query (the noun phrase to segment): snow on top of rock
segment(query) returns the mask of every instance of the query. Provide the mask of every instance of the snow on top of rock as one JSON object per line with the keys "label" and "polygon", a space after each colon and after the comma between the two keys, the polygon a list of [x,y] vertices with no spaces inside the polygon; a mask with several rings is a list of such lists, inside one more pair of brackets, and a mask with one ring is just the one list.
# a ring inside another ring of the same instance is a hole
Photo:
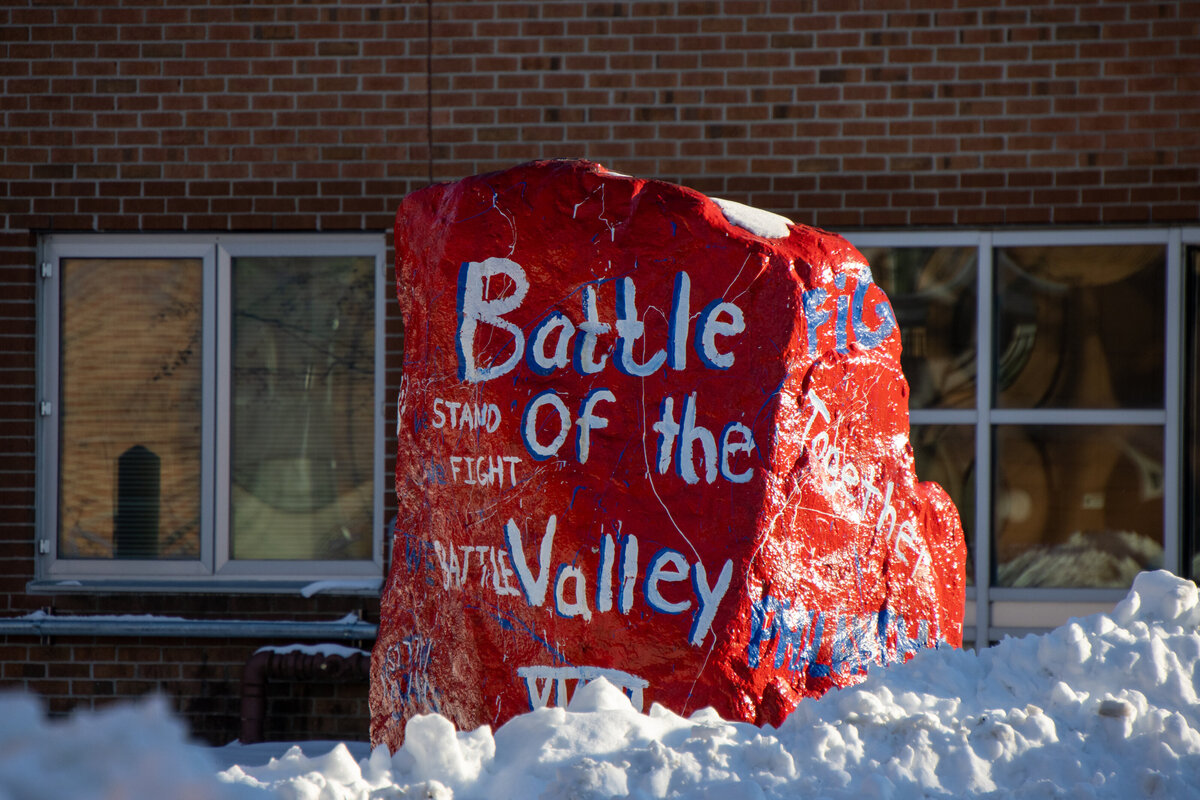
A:
{"label": "snow on top of rock", "polygon": [[787,238],[790,234],[791,221],[778,214],[720,198],[711,198],[718,206],[729,223],[742,228],[758,236],[765,238]]}

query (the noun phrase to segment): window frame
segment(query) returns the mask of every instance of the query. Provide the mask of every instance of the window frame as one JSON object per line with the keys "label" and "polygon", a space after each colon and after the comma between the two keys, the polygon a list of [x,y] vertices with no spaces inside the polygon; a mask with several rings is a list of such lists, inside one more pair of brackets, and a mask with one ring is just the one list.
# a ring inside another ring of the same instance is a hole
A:
{"label": "window frame", "polygon": [[[205,234],[50,234],[41,238],[37,306],[38,412],[36,478],[36,575],[27,588],[33,592],[112,590],[116,591],[247,591],[292,592],[318,582],[333,582],[346,591],[375,592],[382,580],[384,566],[383,494],[386,483],[384,464],[386,237],[381,233]],[[256,256],[370,257],[374,264],[374,371],[372,435],[372,542],[370,558],[340,561],[298,560],[235,560],[230,558],[231,420],[232,260]],[[194,560],[73,559],[58,557],[58,534],[61,343],[61,261],[74,258],[117,258],[198,259],[202,260],[200,556]]]}
{"label": "window frame", "polygon": [[[911,425],[974,425],[975,467],[973,542],[975,585],[967,588],[966,639],[985,645],[1003,635],[1051,627],[1066,620],[1061,616],[1108,611],[1128,592],[1124,589],[1090,588],[1015,588],[994,586],[992,578],[993,496],[995,487],[994,430],[999,425],[1153,425],[1162,427],[1164,468],[1163,526],[1163,567],[1181,573],[1182,451],[1184,301],[1182,263],[1186,246],[1200,244],[1200,227],[1131,228],[863,231],[843,233],[856,248],[977,247],[976,338],[976,393],[974,409],[910,409]],[[993,258],[996,248],[1023,246],[1117,245],[1122,244],[1154,244],[1166,247],[1163,407],[1155,409],[1008,409],[996,407],[993,388],[995,289]]]}

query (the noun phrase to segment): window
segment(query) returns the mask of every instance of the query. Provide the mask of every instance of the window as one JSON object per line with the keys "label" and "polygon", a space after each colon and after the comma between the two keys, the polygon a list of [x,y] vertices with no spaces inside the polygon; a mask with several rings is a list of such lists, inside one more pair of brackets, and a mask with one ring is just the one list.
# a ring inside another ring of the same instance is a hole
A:
{"label": "window", "polygon": [[1184,540],[1183,564],[1186,574],[1196,581],[1200,581],[1200,240],[1186,248],[1183,269],[1184,273],[1186,318],[1184,327],[1185,349],[1184,391],[1185,395],[1184,426],[1184,499],[1182,516]]}
{"label": "window", "polygon": [[48,236],[43,243],[44,277],[40,295],[39,363],[42,410],[39,452],[39,587],[81,584],[141,587],[157,581],[229,588],[280,587],[326,579],[379,578],[382,568],[383,244],[383,235],[79,236]]}
{"label": "window", "polygon": [[1165,242],[994,247],[993,258],[995,274],[993,384],[995,409],[1011,409],[1013,416],[993,428],[995,584],[1001,586],[1128,587],[1139,570],[1163,567],[1163,467],[1165,426],[1166,247]]}
{"label": "window", "polygon": [[895,307],[903,344],[902,365],[911,386],[912,437],[919,479],[939,481],[959,507],[968,543],[969,604],[981,639],[997,628],[1039,627],[1038,613],[1011,613],[1012,602],[1083,612],[1080,602],[1111,606],[1141,570],[1162,567],[1190,575],[1196,534],[1191,523],[1181,530],[1182,512],[1195,502],[1196,472],[1180,443],[1185,434],[1188,452],[1196,452],[1196,275],[1184,286],[1185,269],[1197,270],[1197,229],[863,233],[847,237],[862,251]]}

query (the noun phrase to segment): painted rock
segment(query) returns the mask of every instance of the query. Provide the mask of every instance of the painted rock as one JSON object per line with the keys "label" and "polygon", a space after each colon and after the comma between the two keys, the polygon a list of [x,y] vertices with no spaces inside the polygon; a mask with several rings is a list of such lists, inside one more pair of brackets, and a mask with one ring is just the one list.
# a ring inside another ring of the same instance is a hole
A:
{"label": "painted rock", "polygon": [[868,667],[904,661],[920,648],[961,644],[965,550],[958,514],[940,486],[916,481],[896,317],[861,255],[840,237],[671,184],[627,177],[588,162],[550,160],[424,189],[404,198],[395,225],[398,289],[405,322],[404,378],[398,403],[397,518],[372,667],[371,741],[399,747],[408,717],[438,711],[462,729],[498,724],[532,708],[565,705],[580,682],[604,675],[644,710],[657,702],[683,715],[710,705],[726,718],[777,725],[803,699],[862,680]]}

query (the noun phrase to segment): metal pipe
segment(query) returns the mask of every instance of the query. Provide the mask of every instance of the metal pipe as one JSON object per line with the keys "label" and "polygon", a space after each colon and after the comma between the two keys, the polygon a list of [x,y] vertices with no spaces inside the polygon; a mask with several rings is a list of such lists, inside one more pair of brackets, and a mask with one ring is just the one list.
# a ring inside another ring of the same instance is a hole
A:
{"label": "metal pipe", "polygon": [[73,636],[162,637],[292,639],[358,641],[373,641],[377,634],[377,626],[355,618],[326,621],[262,620],[197,620],[143,616],[121,617],[58,616],[42,614],[24,617],[0,619],[0,635],[24,635],[44,637]]}

